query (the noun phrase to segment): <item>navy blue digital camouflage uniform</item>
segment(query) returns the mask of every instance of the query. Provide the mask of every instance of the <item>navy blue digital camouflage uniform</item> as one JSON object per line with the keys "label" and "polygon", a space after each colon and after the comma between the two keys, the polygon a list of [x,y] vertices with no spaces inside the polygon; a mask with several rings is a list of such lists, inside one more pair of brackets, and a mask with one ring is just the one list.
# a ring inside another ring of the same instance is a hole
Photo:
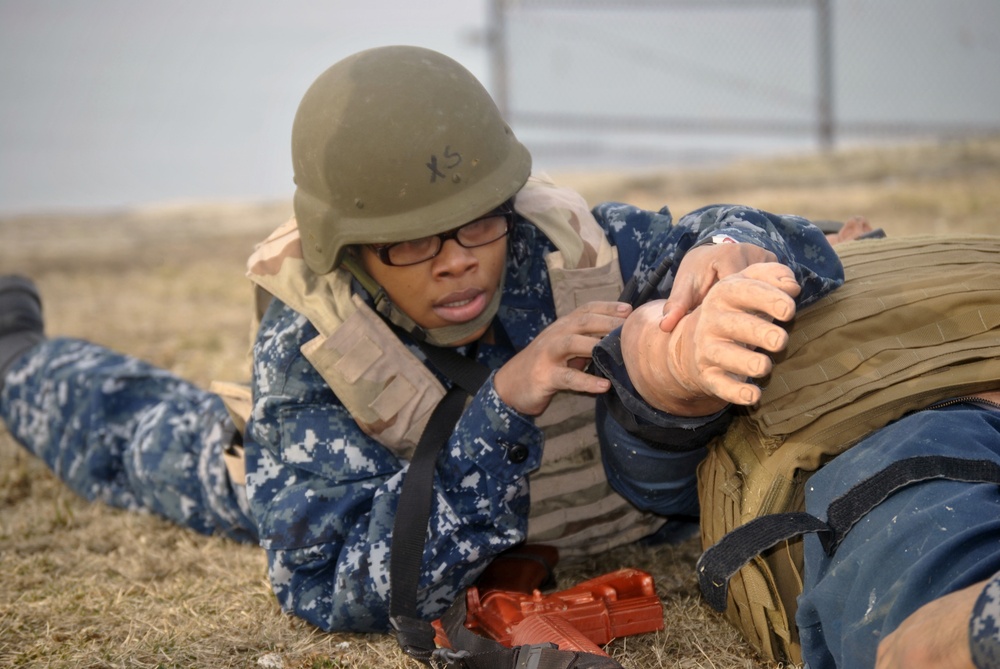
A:
{"label": "navy blue digital camouflage uniform", "polygon": [[[218,397],[139,361],[78,340],[53,339],[35,347],[9,370],[0,405],[3,418],[14,437],[42,458],[78,494],[129,509],[146,509],[197,530],[259,543],[267,552],[271,585],[282,608],[326,630],[387,630],[391,529],[406,464],[363,432],[299,350],[317,332],[302,316],[275,300],[264,316],[254,348],[252,382],[255,409],[246,430],[247,482],[245,491],[228,480],[221,455],[234,430]],[[480,573],[491,557],[525,539],[529,503],[526,475],[540,463],[544,436],[531,420],[501,402],[490,379],[469,404],[439,458],[419,592],[421,614],[436,617]],[[668,211],[652,212],[610,202],[593,210],[618,252],[623,276],[646,276],[665,259],[670,263],[659,290],[668,293],[675,266],[687,250],[718,233],[768,249],[793,270],[804,289],[796,301],[803,306],[837,286],[843,278],[840,262],[820,231],[797,218],[775,216],[747,208],[720,206],[701,209],[673,224]],[[499,368],[556,318],[543,256],[554,248],[533,226],[520,221],[510,236],[507,270],[493,345],[480,345],[477,355],[489,368]],[[691,463],[681,463],[666,474],[667,481],[694,481]],[[681,429],[695,431],[716,418],[676,420]],[[516,463],[507,458],[507,449],[516,444],[525,446],[529,457]],[[621,368],[614,378],[616,392],[629,385]],[[616,347],[617,332],[601,348]]]}

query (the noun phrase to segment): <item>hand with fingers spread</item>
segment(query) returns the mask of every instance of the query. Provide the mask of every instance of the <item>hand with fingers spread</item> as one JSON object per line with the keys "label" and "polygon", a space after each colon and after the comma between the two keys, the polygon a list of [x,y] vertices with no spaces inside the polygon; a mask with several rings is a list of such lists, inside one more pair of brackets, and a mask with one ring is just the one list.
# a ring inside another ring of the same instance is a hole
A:
{"label": "hand with fingers spread", "polygon": [[611,388],[608,380],[583,371],[591,357],[593,348],[601,338],[622,325],[631,311],[630,305],[617,302],[593,302],[580,307],[546,327],[533,341],[498,370],[494,378],[495,391],[507,405],[526,415],[539,415],[547,408],[554,394],[564,390],[595,394],[603,393]]}
{"label": "hand with fingers spread", "polygon": [[755,263],[718,281],[708,290],[700,305],[679,320],[669,332],[661,326],[664,302],[652,302],[637,310],[622,329],[622,347],[625,363],[635,388],[652,406],[675,415],[692,416],[711,415],[729,403],[749,405],[759,401],[761,390],[745,379],[763,377],[770,372],[772,364],[768,356],[756,349],[772,352],[781,351],[787,343],[787,332],[771,321],[788,321],[795,313],[794,297],[801,291],[791,270],[778,263]]}
{"label": "hand with fingers spread", "polygon": [[693,249],[686,254],[678,267],[670,294],[663,306],[663,319],[661,327],[666,331],[671,331],[678,321],[700,304],[712,286],[719,281],[756,263],[774,262],[778,259],[772,252],[753,244],[725,242],[702,246]]}

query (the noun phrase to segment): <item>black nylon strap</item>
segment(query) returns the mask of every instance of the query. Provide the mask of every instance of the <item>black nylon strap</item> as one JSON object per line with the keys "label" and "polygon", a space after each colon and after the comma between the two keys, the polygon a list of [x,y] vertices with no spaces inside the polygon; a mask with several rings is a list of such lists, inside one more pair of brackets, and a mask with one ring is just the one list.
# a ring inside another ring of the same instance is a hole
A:
{"label": "black nylon strap", "polygon": [[406,654],[428,664],[435,647],[433,626],[418,617],[417,596],[420,571],[433,493],[433,481],[437,458],[464,409],[466,397],[475,393],[488,377],[490,369],[454,351],[421,344],[422,349],[432,363],[456,383],[433,410],[412,457],[401,490],[394,524],[390,563],[390,620],[400,646]]}
{"label": "black nylon strap", "polygon": [[433,346],[424,342],[418,342],[418,346],[436,368],[462,389],[470,396],[475,395],[488,378],[491,372],[489,368],[459,354],[453,349],[442,348]]}
{"label": "black nylon strap", "polygon": [[466,396],[475,394],[490,374],[490,369],[451,350],[420,344],[422,350],[439,370],[454,381],[456,386],[450,389],[432,412],[415,450],[402,486],[393,531],[393,544],[390,557],[390,572],[391,590],[390,615],[417,618],[416,596],[426,531],[430,512],[434,473],[439,452],[447,441],[464,408]]}
{"label": "black nylon strap", "polygon": [[828,555],[832,555],[843,540],[847,533],[864,515],[899,489],[914,483],[935,479],[943,479],[963,482],[1000,484],[1000,464],[987,460],[974,460],[940,456],[918,456],[895,462],[857,485],[829,505],[827,512],[827,523],[831,530],[831,534],[819,536]]}
{"label": "black nylon strap", "polygon": [[626,302],[636,307],[649,301],[658,286],[666,275],[674,266],[674,259],[672,255],[662,260],[658,266],[649,274],[645,278],[644,282],[640,285],[637,277],[633,276],[625,286],[617,301]]}
{"label": "black nylon strap", "polygon": [[434,631],[430,624],[419,619],[417,612],[417,595],[420,570],[432,499],[433,480],[438,454],[448,438],[464,407],[466,392],[454,386],[434,409],[418,443],[402,485],[393,528],[393,537],[390,558],[390,618],[397,633],[397,639],[405,652],[420,660],[420,654],[434,650]]}
{"label": "black nylon strap", "polygon": [[720,612],[726,610],[728,581],[740,569],[756,556],[783,541],[808,533],[816,532],[827,555],[833,555],[851,528],[870,511],[894,493],[910,484],[936,479],[941,479],[975,483],[990,483],[1000,485],[1000,464],[986,460],[974,460],[942,456],[917,456],[898,461],[857,484],[828,505],[827,523],[805,512],[791,512],[762,516],[730,531],[700,556],[696,568],[703,596],[711,607]]}
{"label": "black nylon strap", "polygon": [[826,523],[805,512],[789,512],[758,517],[730,531],[700,556],[696,566],[701,591],[707,603],[715,610],[721,612],[726,610],[729,579],[754,557],[783,541],[811,532],[828,532],[829,528]]}

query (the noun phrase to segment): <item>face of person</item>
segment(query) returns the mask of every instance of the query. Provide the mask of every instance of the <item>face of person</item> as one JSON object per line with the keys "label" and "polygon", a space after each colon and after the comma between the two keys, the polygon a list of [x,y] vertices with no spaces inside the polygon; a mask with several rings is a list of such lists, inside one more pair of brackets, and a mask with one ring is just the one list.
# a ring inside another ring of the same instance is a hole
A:
{"label": "face of person", "polygon": [[[424,261],[402,266],[387,265],[379,256],[380,248],[366,245],[358,247],[363,267],[374,280],[384,289],[391,301],[421,327],[431,329],[462,324],[476,318],[486,309],[499,287],[505,265],[507,241],[505,236],[475,247],[467,248],[446,232],[443,242],[437,255]],[[488,326],[454,345],[461,345],[478,339],[488,330]],[[407,243],[409,249],[422,249],[432,237]],[[472,234],[478,234],[478,223],[471,223],[465,228]]]}

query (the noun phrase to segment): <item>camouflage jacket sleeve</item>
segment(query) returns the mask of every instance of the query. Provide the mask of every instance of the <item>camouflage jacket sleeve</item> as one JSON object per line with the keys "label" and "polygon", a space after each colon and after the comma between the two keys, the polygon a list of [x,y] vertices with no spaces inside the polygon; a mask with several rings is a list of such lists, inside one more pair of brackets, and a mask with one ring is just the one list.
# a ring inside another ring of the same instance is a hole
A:
{"label": "camouflage jacket sleeve", "polygon": [[1000,666],[1000,572],[988,580],[974,605],[973,610],[969,623],[969,638],[971,654],[974,665],[979,669],[984,669]]}
{"label": "camouflage jacket sleeve", "polygon": [[[267,552],[271,585],[282,607],[325,630],[384,631],[388,628],[389,564],[392,525],[406,464],[361,431],[341,403],[298,349],[316,334],[307,320],[275,300],[263,321],[254,352],[254,410],[247,429],[247,488],[262,544]],[[496,396],[491,378],[468,406],[440,457],[418,595],[424,616],[437,617],[479,573],[493,555],[521,541],[525,537],[528,511],[526,474],[540,463],[541,434],[531,422],[513,412]],[[519,463],[508,460],[507,451],[519,444],[528,457]]]}
{"label": "camouflage jacket sleeve", "polygon": [[[686,252],[694,247],[709,243],[720,234],[738,242],[751,243],[774,252],[779,261],[792,269],[803,289],[795,301],[801,307],[813,302],[843,283],[843,268],[836,253],[820,230],[801,217],[776,215],[751,208],[731,205],[714,205],[699,209],[681,218],[676,225],[663,230],[644,255],[633,278],[628,297],[636,306],[640,303],[669,296],[677,267]],[[594,352],[594,368],[612,381],[613,391],[605,398],[610,412],[627,431],[646,439],[672,445],[675,450],[691,450],[704,444],[728,424],[726,412],[699,418],[676,417],[654,409],[639,396],[628,377],[622,356],[619,329],[604,339]],[[670,216],[666,208],[655,214],[628,205],[608,203],[595,207],[595,215],[608,225],[629,228],[645,218]]]}

